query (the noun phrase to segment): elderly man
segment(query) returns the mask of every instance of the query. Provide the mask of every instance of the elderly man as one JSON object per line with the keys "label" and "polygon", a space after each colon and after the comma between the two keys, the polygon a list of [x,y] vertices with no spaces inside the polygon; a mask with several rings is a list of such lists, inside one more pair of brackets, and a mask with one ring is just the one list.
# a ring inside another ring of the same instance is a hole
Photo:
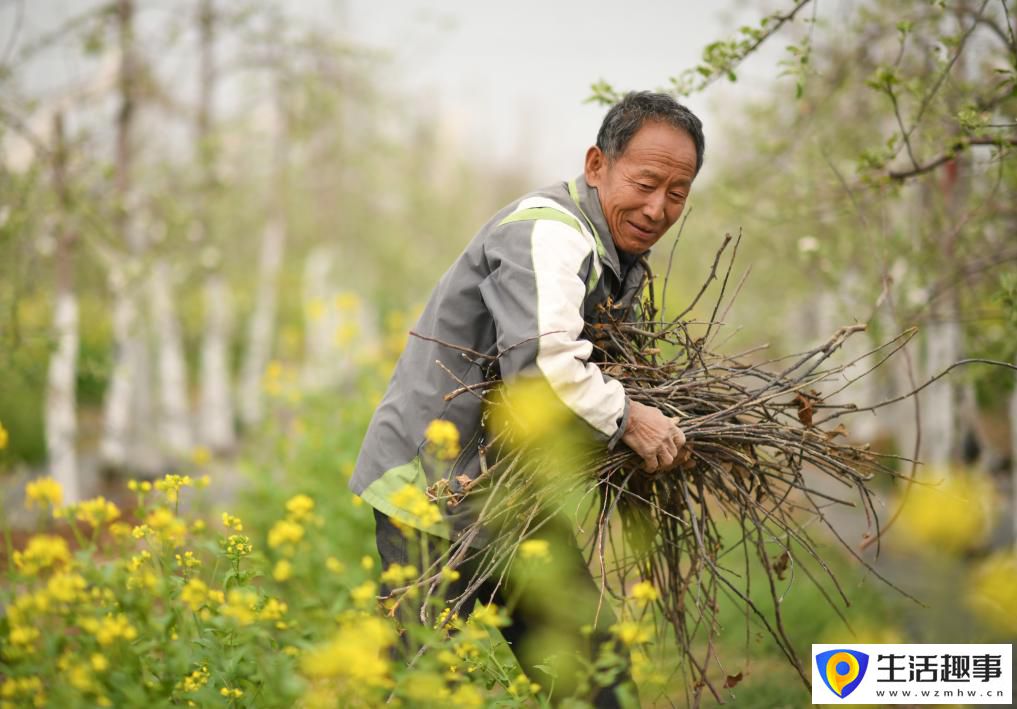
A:
{"label": "elderly man", "polygon": [[[407,525],[437,537],[453,538],[475,519],[476,509],[468,504],[442,509],[442,520],[421,513],[419,492],[444,477],[453,490],[480,474],[479,450],[486,443],[480,398],[463,394],[448,401],[443,396],[455,387],[483,382],[488,364],[495,360],[501,380],[540,376],[559,400],[609,449],[622,442],[641,457],[648,472],[671,468],[685,439],[677,424],[658,410],[628,399],[621,384],[606,376],[591,359],[593,344],[582,336],[585,322],[594,318],[597,306],[608,301],[628,307],[638,296],[645,274],[640,260],[679,218],[703,159],[704,141],[700,119],[667,95],[641,92],[628,94],[606,114],[595,144],[587,150],[583,176],[527,195],[498,212],[484,225],[436,286],[414,331],[423,337],[412,337],[399,361],[386,394],[371,421],[349,487],[375,509],[378,547],[384,564],[407,563],[410,547],[396,527]],[[541,661],[541,647],[526,647],[526,637],[535,627],[556,624],[559,631],[578,636],[582,618],[561,618],[526,602],[525,593],[504,633],[525,670],[538,682],[542,679],[532,668]],[[451,421],[460,432],[461,448],[454,460],[439,465],[425,453],[428,425],[435,420]],[[575,571],[573,592],[595,594],[594,583],[573,540],[555,540],[554,559]],[[612,618],[601,612],[593,643],[603,642]],[[613,684],[596,696],[598,706],[615,706]],[[558,687],[568,692],[568,680],[560,677]]]}

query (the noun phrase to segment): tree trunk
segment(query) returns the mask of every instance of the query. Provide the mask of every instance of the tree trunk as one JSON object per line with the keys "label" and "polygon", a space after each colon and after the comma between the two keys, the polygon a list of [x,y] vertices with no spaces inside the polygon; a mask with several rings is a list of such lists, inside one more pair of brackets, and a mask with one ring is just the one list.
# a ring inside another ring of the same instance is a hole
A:
{"label": "tree trunk", "polygon": [[[206,265],[204,292],[204,328],[200,358],[199,438],[202,444],[219,453],[231,452],[236,443],[229,354],[232,331],[232,316],[229,286],[222,274],[221,260],[217,257],[214,262]],[[198,220],[203,244],[216,244],[207,206],[218,188],[215,172],[218,152],[213,132],[213,115],[216,74],[214,58],[216,12],[213,0],[202,0],[197,16],[200,39],[200,94],[196,136],[199,162],[202,170],[201,193],[197,199],[200,206]]]}
{"label": "tree trunk", "polygon": [[117,468],[127,467],[150,476],[159,470],[160,462],[152,430],[152,413],[149,376],[149,350],[138,315],[135,283],[145,245],[143,234],[134,217],[132,173],[134,152],[133,139],[134,116],[136,108],[137,65],[133,24],[134,0],[117,0],[117,14],[121,46],[120,87],[120,105],[117,118],[115,177],[116,199],[115,227],[129,254],[111,270],[110,282],[114,300],[113,313],[114,359],[104,413],[104,431],[100,451],[105,465]]}
{"label": "tree trunk", "polygon": [[336,334],[339,325],[335,303],[335,293],[331,281],[334,251],[326,247],[317,247],[310,250],[305,258],[305,265],[303,273],[303,291],[305,326],[304,351],[304,361],[302,373],[302,385],[309,390],[322,390],[335,386],[341,368],[337,346]]}
{"label": "tree trunk", "polygon": [[71,204],[70,192],[66,180],[66,149],[62,115],[58,113],[54,119],[54,132],[56,143],[54,154],[54,181],[61,208],[55,267],[55,301],[53,331],[56,347],[49,361],[45,416],[46,440],[50,474],[62,487],[66,505],[80,501],[82,494],[76,456],[76,383],[79,346],[79,327],[78,306],[74,286],[74,247],[75,237],[69,225]]}
{"label": "tree trunk", "polygon": [[181,331],[174,309],[173,290],[168,265],[161,260],[154,264],[149,282],[152,320],[156,336],[158,377],[160,406],[159,428],[161,447],[174,457],[180,459],[189,453],[192,445],[186,367]]}
{"label": "tree trunk", "polygon": [[[950,464],[956,447],[957,433],[957,402],[955,382],[948,375],[928,387],[922,394],[923,453],[922,461],[931,466],[944,469]],[[937,319],[926,326],[925,380],[934,376],[959,359],[961,347],[961,332],[955,307],[943,308]]]}
{"label": "tree trunk", "polygon": [[249,322],[247,344],[242,370],[239,394],[240,418],[249,427],[260,422],[263,414],[262,379],[271,356],[275,330],[276,303],[279,272],[283,263],[287,228],[285,195],[286,191],[287,134],[286,111],[283,87],[283,78],[279,76],[277,84],[277,120],[273,162],[273,191],[269,218],[263,230],[254,309]]}
{"label": "tree trunk", "polygon": [[133,261],[128,261],[127,267],[120,263],[114,266],[110,278],[114,301],[112,318],[114,346],[112,371],[104,405],[104,431],[100,446],[100,455],[104,465],[114,470],[125,470],[147,476],[157,475],[162,465],[158,437],[152,425],[154,419],[151,391],[150,349],[144,321],[140,318],[137,305],[140,299],[135,290],[137,286],[125,275]]}
{"label": "tree trunk", "polygon": [[230,382],[229,353],[230,334],[232,327],[232,313],[229,287],[220,273],[212,273],[205,280],[205,328],[201,352],[201,396],[199,417],[201,441],[211,449],[218,452],[228,452],[235,446],[236,440]]}
{"label": "tree trunk", "polygon": [[284,225],[277,219],[268,221],[263,231],[255,306],[250,321],[244,362],[241,374],[240,394],[240,415],[245,425],[252,426],[260,422],[262,417],[262,378],[271,356],[275,327],[276,302],[278,274],[282,264],[286,234]]}

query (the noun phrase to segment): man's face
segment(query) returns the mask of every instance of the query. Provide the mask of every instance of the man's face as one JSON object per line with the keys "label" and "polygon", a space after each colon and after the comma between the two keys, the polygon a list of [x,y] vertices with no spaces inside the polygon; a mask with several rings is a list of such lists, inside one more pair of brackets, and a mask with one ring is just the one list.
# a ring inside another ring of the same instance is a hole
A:
{"label": "man's face", "polygon": [[696,151],[692,138],[684,131],[661,122],[645,122],[631,139],[623,153],[610,162],[597,146],[589,148],[586,156],[585,175],[588,184],[598,189],[602,209],[617,249],[633,254],[639,254],[651,248],[677,220],[683,211],[696,171]]}

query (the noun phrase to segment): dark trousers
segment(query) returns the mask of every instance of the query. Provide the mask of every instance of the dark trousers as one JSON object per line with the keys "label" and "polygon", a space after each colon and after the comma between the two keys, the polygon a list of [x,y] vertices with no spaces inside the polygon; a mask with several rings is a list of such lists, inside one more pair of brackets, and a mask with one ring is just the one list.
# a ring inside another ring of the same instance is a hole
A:
{"label": "dark trousers", "polygon": [[[538,536],[548,542],[547,573],[539,583],[524,574],[506,573],[503,583],[496,588],[499,573],[486,580],[464,606],[462,615],[468,616],[476,600],[509,609],[510,623],[500,629],[524,671],[530,679],[546,688],[551,685],[551,677],[535,667],[544,663],[557,646],[579,649],[589,662],[597,658],[602,648],[609,648],[625,662],[604,687],[594,687],[588,698],[597,708],[622,707],[618,694],[633,698],[625,706],[638,706],[635,687],[628,673],[628,654],[611,636],[608,628],[616,622],[606,597],[600,605],[600,592],[567,524],[546,525]],[[408,540],[386,515],[375,510],[377,547],[384,567],[420,563],[420,539]],[[574,667],[565,663],[554,682],[554,700],[571,696],[576,690]],[[463,592],[477,571],[477,561],[467,561],[458,568],[461,577],[446,590],[446,598],[455,598]],[[434,558],[447,543],[439,538],[425,536]],[[419,615],[413,611],[399,614],[404,622],[419,622]]]}

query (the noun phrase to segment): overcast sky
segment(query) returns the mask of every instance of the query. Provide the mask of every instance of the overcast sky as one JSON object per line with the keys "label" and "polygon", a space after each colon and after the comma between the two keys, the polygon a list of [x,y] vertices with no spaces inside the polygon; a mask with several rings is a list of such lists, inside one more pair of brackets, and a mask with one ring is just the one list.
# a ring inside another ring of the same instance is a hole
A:
{"label": "overcast sky", "polygon": [[[525,167],[538,185],[578,174],[586,148],[592,143],[606,108],[586,102],[592,83],[603,78],[619,89],[648,89],[666,86],[668,77],[696,64],[706,43],[733,36],[742,24],[756,25],[768,9],[789,7],[791,0],[719,0],[710,3],[685,0],[516,0],[509,2],[469,0],[302,0],[284,3],[280,6],[357,46],[376,48],[388,57],[379,77],[405,98],[405,111],[435,117],[455,146],[482,160]],[[107,53],[97,60],[84,59],[78,39],[20,69],[32,95],[81,89],[103,77],[106,85],[115,79],[116,55]],[[51,31],[101,0],[0,0],[0,44],[16,53],[25,42]],[[718,106],[729,114],[736,101],[775,73],[783,42],[770,43],[742,67],[735,87],[722,82],[690,100],[690,107],[704,119],[708,147],[722,142]],[[140,0],[142,34],[155,38],[166,34],[165,24],[175,21],[190,25],[195,0]],[[188,93],[193,93],[193,55],[177,52],[166,58],[149,45],[150,60],[184,64],[168,71]]]}
{"label": "overcast sky", "polygon": [[[757,24],[764,13],[760,2],[706,2],[646,0],[607,1],[587,0],[516,0],[512,2],[484,2],[476,0],[403,1],[348,0],[345,11],[354,39],[392,51],[392,65],[399,82],[416,101],[415,108],[434,112],[477,155],[504,162],[517,161],[528,167],[540,184],[579,173],[586,148],[593,142],[605,108],[584,102],[594,81],[604,78],[619,89],[650,89],[665,86],[669,77],[696,63],[707,43],[733,35],[741,24]],[[689,106],[705,120],[708,146],[712,135],[710,129],[717,99],[732,91],[721,85],[715,90],[691,101]],[[761,56],[745,68],[739,89],[748,89],[753,75],[774,75],[773,60]]]}

